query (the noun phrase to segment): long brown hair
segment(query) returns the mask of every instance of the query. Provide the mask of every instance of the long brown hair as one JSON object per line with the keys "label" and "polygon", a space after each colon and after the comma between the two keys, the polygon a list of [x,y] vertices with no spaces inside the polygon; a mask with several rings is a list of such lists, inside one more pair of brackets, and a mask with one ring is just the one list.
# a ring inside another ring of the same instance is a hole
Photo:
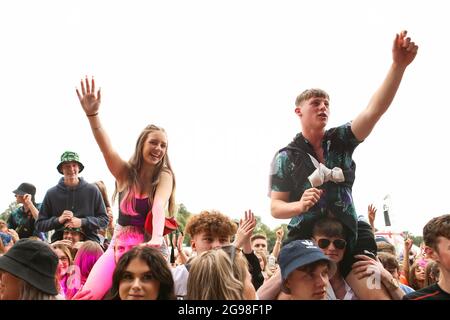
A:
{"label": "long brown hair", "polygon": [[[135,150],[132,156],[128,162],[129,168],[129,172],[126,195],[119,204],[120,208],[122,209],[122,204],[128,208],[130,208],[125,204],[131,204],[131,210],[122,210],[125,215],[126,214],[133,215],[137,214],[135,210],[135,199],[136,189],[140,186],[142,190],[142,184],[139,180],[139,174],[143,167],[144,162],[143,155],[143,150],[145,142],[149,134],[156,131],[161,131],[166,134],[165,130],[161,127],[152,124],[149,125],[142,131],[137,140]],[[172,191],[169,200],[168,210],[169,212],[169,216],[173,216],[176,207],[175,202],[175,177],[169,160],[168,151],[168,145],[163,157],[159,163],[155,166],[155,170],[151,182],[151,191],[149,199],[149,205],[152,205],[162,172],[166,172],[170,174],[172,178]],[[113,202],[118,193],[117,182],[113,197]]]}
{"label": "long brown hair", "polygon": [[125,271],[133,259],[138,259],[146,263],[150,270],[155,280],[159,282],[159,290],[157,300],[175,300],[174,286],[174,282],[171,270],[167,262],[159,250],[151,247],[144,247],[136,246],[122,256],[117,264],[112,277],[112,286],[105,300],[120,300],[119,289]]}
{"label": "long brown hair", "polygon": [[103,202],[104,200],[105,207],[110,207],[111,209],[111,204],[109,200],[107,191],[105,183],[101,180],[94,182],[97,187],[99,190],[102,196]]}
{"label": "long brown hair", "polygon": [[413,288],[414,290],[418,290],[425,287],[425,279],[423,282],[419,282],[416,276],[415,272],[418,267],[426,268],[426,266],[421,266],[419,262],[422,259],[417,259],[412,265],[409,270],[408,280],[409,286]]}

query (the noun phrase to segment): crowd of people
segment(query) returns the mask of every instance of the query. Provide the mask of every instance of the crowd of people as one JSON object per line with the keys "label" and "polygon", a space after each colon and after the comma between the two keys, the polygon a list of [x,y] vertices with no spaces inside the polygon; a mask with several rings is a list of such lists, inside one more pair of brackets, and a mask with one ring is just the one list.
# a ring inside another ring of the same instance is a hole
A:
{"label": "crowd of people", "polygon": [[[167,135],[164,129],[150,124],[139,135],[134,152],[128,162],[118,155],[100,119],[101,90],[97,90],[94,78],[82,80],[76,93],[107,166],[116,181],[112,201],[118,201],[118,218],[114,222],[111,203],[104,182],[88,183],[80,174],[85,167],[76,151],[64,151],[56,168],[62,176],[57,185],[47,190],[42,203],[35,202],[36,188],[32,183],[22,183],[13,192],[19,205],[4,222],[0,220],[0,300],[7,300],[244,300],[353,300],[450,299],[450,214],[434,217],[423,228],[422,252],[411,256],[412,240],[406,239],[403,252],[397,253],[392,243],[375,241],[373,224],[376,210],[370,205],[366,219],[358,217],[353,201],[352,188],[355,177],[355,165],[352,155],[356,147],[365,140],[393,100],[407,66],[415,59],[418,47],[403,31],[394,38],[392,64],[385,79],[364,110],[351,121],[339,127],[325,130],[330,112],[328,94],[320,89],[309,89],[300,94],[295,101],[295,112],[300,121],[301,130],[291,143],[277,152],[272,163],[270,185],[271,213],[274,218],[290,219],[286,238],[282,228],[276,231],[275,245],[269,250],[267,235],[255,233],[256,219],[251,210],[245,212],[238,223],[217,210],[205,210],[189,217],[184,230],[177,230],[175,197],[176,179],[169,160]],[[183,247],[184,234],[190,237],[190,252]]]}

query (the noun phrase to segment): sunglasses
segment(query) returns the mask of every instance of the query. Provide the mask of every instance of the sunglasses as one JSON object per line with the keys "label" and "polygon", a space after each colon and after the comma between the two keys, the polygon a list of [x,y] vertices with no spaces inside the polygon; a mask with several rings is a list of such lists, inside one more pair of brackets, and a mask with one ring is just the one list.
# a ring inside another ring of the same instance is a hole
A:
{"label": "sunglasses", "polygon": [[318,239],[317,242],[319,248],[324,249],[328,248],[331,243],[332,242],[335,248],[338,249],[344,249],[346,246],[346,241],[342,239],[336,239],[332,241],[328,240],[330,239],[323,238],[322,239]]}

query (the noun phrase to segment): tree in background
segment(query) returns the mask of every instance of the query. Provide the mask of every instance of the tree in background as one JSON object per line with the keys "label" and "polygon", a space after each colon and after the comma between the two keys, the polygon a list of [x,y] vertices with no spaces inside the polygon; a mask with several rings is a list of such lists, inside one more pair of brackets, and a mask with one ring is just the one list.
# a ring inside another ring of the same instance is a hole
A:
{"label": "tree in background", "polygon": [[[268,248],[269,252],[271,252],[275,243],[276,239],[276,232],[281,226],[284,230],[284,234],[287,235],[287,224],[283,224],[279,226],[272,230],[265,224],[261,220],[261,216],[255,216],[257,223],[253,234],[260,233],[265,234],[267,238],[268,242]],[[192,214],[182,202],[178,206],[178,210],[176,215],[176,219],[178,223],[180,230],[184,231],[187,221]],[[183,243],[188,246],[190,245],[190,239],[189,235],[185,234],[184,242]],[[238,219],[235,223],[239,223]]]}
{"label": "tree in background", "polygon": [[257,223],[254,232],[254,234],[260,234],[258,233],[264,234],[266,235],[268,244],[268,251],[270,252],[272,251],[275,244],[276,238],[276,232],[280,227],[284,229],[284,233],[286,236],[287,232],[287,224],[282,224],[272,230],[265,224],[261,221],[261,217],[259,216],[255,216]]}
{"label": "tree in background", "polygon": [[412,239],[414,244],[420,247],[421,243],[422,245],[423,240],[423,236],[412,236],[411,239]]}
{"label": "tree in background", "polygon": [[10,203],[7,209],[0,214],[0,219],[7,221],[7,220],[12,212],[13,211],[19,207],[20,207],[20,203],[19,205],[16,201],[14,201]]}
{"label": "tree in background", "polygon": [[403,231],[403,235],[405,239],[408,238],[412,239],[414,245],[418,246],[420,247],[423,241],[423,237],[424,236],[420,235],[417,236],[408,231]]}
{"label": "tree in background", "polygon": [[[185,205],[181,202],[178,206],[178,210],[176,215],[176,219],[178,223],[179,227],[180,230],[184,232],[184,231],[187,221],[192,214],[193,213],[189,212]],[[191,244],[190,243],[190,239],[189,235],[185,234],[184,242],[183,243],[187,245]]]}

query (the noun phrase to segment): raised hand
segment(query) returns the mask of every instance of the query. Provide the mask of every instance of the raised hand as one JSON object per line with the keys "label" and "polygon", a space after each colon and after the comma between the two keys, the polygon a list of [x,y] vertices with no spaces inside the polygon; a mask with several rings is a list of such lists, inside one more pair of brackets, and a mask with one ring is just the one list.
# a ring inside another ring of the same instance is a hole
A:
{"label": "raised hand", "polygon": [[281,226],[277,231],[276,229],[276,236],[277,240],[278,240],[282,241],[284,236],[284,230]]}
{"label": "raised hand", "polygon": [[27,206],[28,205],[32,204],[32,196],[30,194],[26,194],[23,196],[24,202]]}
{"label": "raised hand", "polygon": [[418,50],[418,46],[413,42],[412,42],[410,37],[406,37],[408,31],[404,30],[400,34],[396,34],[395,40],[394,41],[392,50],[394,63],[400,66],[405,67],[409,65],[414,59],[416,55]]}
{"label": "raised hand", "polygon": [[370,224],[373,229],[374,227],[374,223],[376,216],[377,209],[371,204],[368,207],[368,219]]}
{"label": "raised hand", "polygon": [[407,238],[406,240],[405,238],[404,245],[405,253],[409,254],[409,252],[410,252],[412,248],[413,242],[411,238]]}
{"label": "raised hand", "polygon": [[100,88],[97,92],[97,95],[95,95],[95,82],[93,76],[91,80],[91,84],[89,84],[89,80],[87,75],[85,79],[80,81],[81,87],[81,94],[77,87],[76,92],[78,96],[81,105],[83,109],[87,116],[91,116],[97,114],[100,106],[101,100],[101,92]]}
{"label": "raised hand", "polygon": [[184,234],[180,234],[177,238],[177,249],[178,251],[182,251],[183,250]]}
{"label": "raised hand", "polygon": [[246,254],[249,248],[251,252],[251,244],[250,239],[253,232],[256,226],[256,219],[253,213],[250,209],[249,211],[245,211],[245,215],[244,219],[240,219],[239,227],[236,234],[234,245],[239,248],[244,247],[244,251]]}

